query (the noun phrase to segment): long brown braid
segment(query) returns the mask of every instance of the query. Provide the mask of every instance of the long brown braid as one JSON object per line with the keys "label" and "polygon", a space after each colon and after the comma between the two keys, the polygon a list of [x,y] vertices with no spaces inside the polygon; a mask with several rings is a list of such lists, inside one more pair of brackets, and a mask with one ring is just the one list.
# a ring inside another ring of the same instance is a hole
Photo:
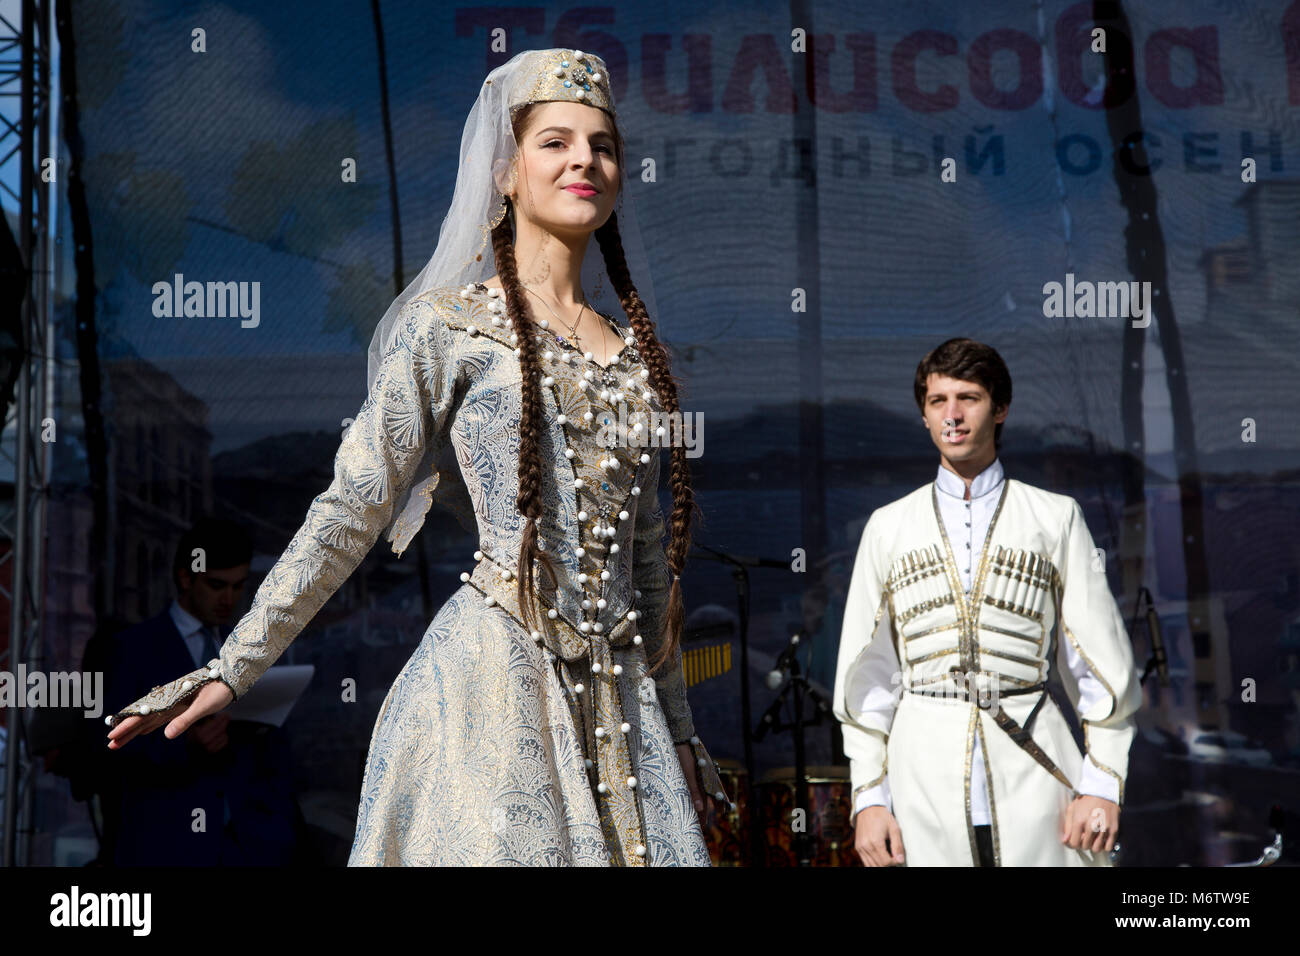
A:
{"label": "long brown braid", "polygon": [[550,555],[538,546],[538,529],[543,512],[541,463],[539,441],[542,418],[541,368],[537,353],[537,331],[526,305],[522,287],[519,282],[512,234],[511,217],[506,215],[492,231],[491,237],[498,274],[504,291],[507,309],[519,354],[522,382],[520,444],[517,507],[525,522],[517,571],[517,595],[525,626],[534,628],[533,605],[529,599],[534,587],[533,561],[540,560],[549,578],[548,586],[553,588],[558,579]]}
{"label": "long brown braid", "polygon": [[[525,626],[532,628],[533,561],[540,559],[550,579],[550,587],[558,580],[550,555],[538,547],[537,530],[543,512],[539,433],[542,426],[541,370],[536,346],[537,333],[520,284],[512,234],[511,216],[506,215],[491,233],[497,272],[502,285],[520,359],[522,383],[518,510],[526,520],[519,557],[517,593]],[[609,277],[634,332],[638,350],[650,374],[649,381],[673,423],[680,421],[676,379],[672,376],[667,353],[657,337],[654,326],[629,274],[615,213],[607,222],[595,231]],[[692,517],[698,513],[683,441],[672,442],[670,479],[674,504],[670,521],[671,537],[666,553],[672,580],[662,626],[664,639],[651,664],[652,673],[671,660],[680,645],[684,622],[684,605],[680,577],[690,545]],[[516,143],[521,141],[535,103],[519,108],[513,120]],[[623,168],[624,142],[616,124],[614,131],[619,170]]]}
{"label": "long brown braid", "polygon": [[[681,423],[677,383],[671,373],[668,353],[657,336],[653,322],[631,279],[619,233],[616,213],[612,213],[607,222],[595,231],[609,277],[636,337],[637,348],[650,374],[649,382],[656,393],[672,427]],[[684,622],[684,601],[679,578],[690,546],[692,518],[700,513],[694,497],[685,445],[679,432],[671,443],[671,464],[670,479],[673,501],[670,523],[670,540],[666,554],[672,577],[664,623],[664,638],[660,651],[652,663],[652,670],[656,670],[673,656],[680,646]],[[650,453],[658,454],[657,448]]]}

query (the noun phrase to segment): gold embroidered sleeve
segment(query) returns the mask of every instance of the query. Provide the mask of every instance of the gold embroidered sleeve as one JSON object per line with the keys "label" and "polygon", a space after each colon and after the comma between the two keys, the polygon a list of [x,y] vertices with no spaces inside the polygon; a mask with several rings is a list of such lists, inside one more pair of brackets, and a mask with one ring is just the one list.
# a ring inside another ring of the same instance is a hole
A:
{"label": "gold embroidered sleeve", "polygon": [[165,684],[153,687],[147,694],[109,717],[107,721],[108,726],[114,727],[131,716],[145,717],[151,714],[166,713],[181,704],[186,704],[207,684],[221,679],[218,667],[218,660],[214,658],[206,665]]}
{"label": "gold embroidered sleeve", "polygon": [[[1080,715],[1087,754],[1098,768],[1117,781],[1121,805],[1127,773],[1129,748],[1136,733],[1135,713],[1142,702],[1141,685],[1125,623],[1107,582],[1104,553],[1096,547],[1078,503],[1073,501],[1064,535],[1065,545],[1059,600],[1060,627],[1065,641],[1069,641],[1107,693]],[[1063,681],[1077,708],[1078,690],[1062,673]]]}
{"label": "gold embroidered sleeve", "polygon": [[343,438],[335,457],[333,482],[311,503],[304,521],[259,587],[249,611],[237,624],[221,648],[221,676],[239,698],[267,670],[362,561],[392,518],[396,502],[415,479],[415,472],[430,444],[442,441],[457,390],[452,334],[429,301],[416,299],[400,312],[396,333],[371,390]]}
{"label": "gold embroidered sleeve", "polygon": [[868,705],[868,701],[895,695],[898,684],[891,682],[890,667],[881,667],[890,657],[888,643],[892,634],[892,620],[889,615],[886,570],[888,563],[882,529],[881,513],[877,510],[864,527],[855,558],[845,603],[837,662],[833,712],[841,724],[845,754],[849,759],[854,797],[880,784],[887,774],[887,746],[893,708]]}

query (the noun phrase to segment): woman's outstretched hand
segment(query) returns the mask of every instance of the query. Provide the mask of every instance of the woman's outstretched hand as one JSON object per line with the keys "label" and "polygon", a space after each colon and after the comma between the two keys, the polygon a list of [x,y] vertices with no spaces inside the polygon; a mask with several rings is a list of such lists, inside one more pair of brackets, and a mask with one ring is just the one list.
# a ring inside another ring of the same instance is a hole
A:
{"label": "woman's outstretched hand", "polygon": [[167,723],[164,735],[169,739],[174,739],[186,731],[199,719],[224,709],[233,699],[233,694],[228,686],[218,679],[204,685],[186,707],[183,701],[169,710],[144,716],[130,716],[108,732],[108,749],[113,750],[120,749],[138,735],[150,732]]}

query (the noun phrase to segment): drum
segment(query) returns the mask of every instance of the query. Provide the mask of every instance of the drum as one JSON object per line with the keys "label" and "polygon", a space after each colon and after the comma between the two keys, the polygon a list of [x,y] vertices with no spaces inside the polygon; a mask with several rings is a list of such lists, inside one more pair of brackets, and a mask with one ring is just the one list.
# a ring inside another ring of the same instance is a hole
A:
{"label": "drum", "polygon": [[756,798],[762,822],[767,865],[775,867],[799,866],[796,836],[800,828],[809,836],[809,858],[812,866],[855,866],[861,863],[855,851],[849,768],[836,766],[808,766],[805,770],[808,781],[808,805],[799,817],[795,818],[795,772],[793,767],[776,768],[768,772],[756,789]]}
{"label": "drum", "polygon": [[714,866],[749,866],[750,860],[749,775],[743,764],[735,760],[717,759],[716,766],[726,791],[732,796],[735,806],[730,808],[715,799],[706,799],[706,812],[703,823],[703,833]]}

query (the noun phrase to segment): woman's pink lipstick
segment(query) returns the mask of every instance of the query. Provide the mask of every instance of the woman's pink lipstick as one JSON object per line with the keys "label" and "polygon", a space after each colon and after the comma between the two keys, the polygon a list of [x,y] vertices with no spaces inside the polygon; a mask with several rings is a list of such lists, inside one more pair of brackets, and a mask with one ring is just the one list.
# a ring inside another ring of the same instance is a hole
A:
{"label": "woman's pink lipstick", "polygon": [[596,195],[600,192],[592,187],[583,184],[575,184],[564,188],[577,195],[588,197]]}

